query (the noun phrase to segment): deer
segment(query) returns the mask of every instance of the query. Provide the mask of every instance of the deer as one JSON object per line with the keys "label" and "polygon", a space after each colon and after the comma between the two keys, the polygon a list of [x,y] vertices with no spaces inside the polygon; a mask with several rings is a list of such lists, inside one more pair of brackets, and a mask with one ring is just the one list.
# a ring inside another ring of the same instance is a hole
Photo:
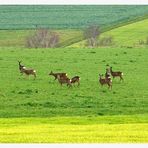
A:
{"label": "deer", "polygon": [[57,76],[67,77],[67,73],[53,73],[52,71],[48,74],[55,77],[54,81],[55,80],[59,77]]}
{"label": "deer", "polygon": [[112,67],[110,67],[110,71],[113,78],[118,77],[120,77],[120,81],[124,79],[123,78],[122,75],[123,77],[123,72],[117,71],[118,72],[113,72],[112,69]]}
{"label": "deer", "polygon": [[35,80],[36,76],[36,70],[32,69],[28,69],[25,67],[23,67],[21,71],[23,72],[21,73],[25,73],[27,76],[32,75],[33,75]]}
{"label": "deer", "polygon": [[33,69],[27,69],[25,66],[21,65],[21,62],[23,61],[18,61],[19,65],[20,74],[21,72],[23,74],[24,72],[27,76],[32,75],[34,75],[34,80],[36,77],[36,71]]}
{"label": "deer", "polygon": [[106,69],[105,77],[106,79],[110,79],[111,81],[111,73],[109,68]]}
{"label": "deer", "polygon": [[68,77],[57,75],[57,78],[59,82],[61,85],[62,87],[62,84],[67,84],[67,86],[71,87],[72,86],[71,83],[71,79],[68,78]]}
{"label": "deer", "polygon": [[73,84],[77,82],[79,87],[80,83],[80,77],[78,76],[73,76],[75,77],[71,78],[71,84]]}
{"label": "deer", "polygon": [[103,73],[102,76],[100,73],[99,76],[99,81],[101,85],[102,86],[106,84],[108,85],[108,89],[112,89],[112,80],[109,78],[101,78],[103,77]]}
{"label": "deer", "polygon": [[22,69],[22,68],[26,66],[22,65],[21,64],[22,61],[18,61],[19,65],[19,69],[21,74],[23,74]]}

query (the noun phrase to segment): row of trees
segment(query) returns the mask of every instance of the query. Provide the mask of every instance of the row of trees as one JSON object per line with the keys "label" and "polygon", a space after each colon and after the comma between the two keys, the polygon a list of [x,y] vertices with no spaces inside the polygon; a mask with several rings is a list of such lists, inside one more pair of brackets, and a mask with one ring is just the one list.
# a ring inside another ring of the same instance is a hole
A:
{"label": "row of trees", "polygon": [[[35,33],[33,35],[29,35],[26,40],[26,46],[30,48],[53,48],[58,46],[60,39],[59,34],[56,32],[50,31],[47,29],[37,29]],[[87,46],[90,47],[107,46],[112,44],[112,38],[111,36],[100,38],[100,36],[101,32],[99,27],[97,26],[90,26],[84,30],[84,38],[86,41]]]}

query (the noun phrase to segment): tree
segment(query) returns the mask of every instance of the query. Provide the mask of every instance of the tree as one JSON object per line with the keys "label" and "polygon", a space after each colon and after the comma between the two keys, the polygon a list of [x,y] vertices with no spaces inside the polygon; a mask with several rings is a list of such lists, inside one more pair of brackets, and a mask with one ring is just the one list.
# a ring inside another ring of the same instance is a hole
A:
{"label": "tree", "polygon": [[35,35],[29,35],[26,40],[26,46],[30,48],[52,48],[56,47],[59,42],[59,36],[56,32],[50,31],[46,29],[37,29],[35,33],[33,34]]}
{"label": "tree", "polygon": [[84,37],[87,41],[88,46],[91,47],[97,47],[98,43],[97,39],[99,36],[101,32],[100,33],[100,28],[97,26],[89,26],[89,27],[85,29],[84,33]]}

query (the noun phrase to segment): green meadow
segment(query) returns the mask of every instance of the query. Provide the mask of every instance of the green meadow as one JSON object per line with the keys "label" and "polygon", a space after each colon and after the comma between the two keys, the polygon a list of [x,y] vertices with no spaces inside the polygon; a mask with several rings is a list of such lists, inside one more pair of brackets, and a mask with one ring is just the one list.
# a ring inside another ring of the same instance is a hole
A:
{"label": "green meadow", "polygon": [[[96,49],[63,49],[59,48],[55,49],[30,49],[2,48],[0,51],[1,70],[0,76],[1,78],[0,83],[3,84],[0,88],[1,101],[0,106],[0,117],[24,117],[61,116],[72,116],[97,115],[140,114],[147,113],[148,110],[147,105],[148,92],[144,89],[148,87],[147,81],[145,81],[148,70],[147,69],[147,48],[139,49],[102,48]],[[101,74],[105,74],[106,64],[110,64],[115,71],[120,70],[124,73],[124,80],[122,83],[117,77],[113,82],[113,90],[109,91],[107,86],[101,87],[98,78],[99,73]],[[54,81],[54,77],[47,75],[51,70],[54,72],[66,72],[71,79],[74,75],[79,75],[81,79],[80,87],[74,86],[76,87],[68,88],[65,86],[61,87],[57,81]],[[29,80],[26,76],[19,73],[18,64],[17,60],[21,60],[26,67],[33,67],[37,72],[37,79],[35,80],[30,75]]]}
{"label": "green meadow", "polygon": [[[0,143],[148,143],[148,91],[146,91],[148,87],[147,78],[148,52],[146,44],[139,45],[140,40],[146,42],[148,30],[148,21],[147,17],[148,13],[148,6],[68,6],[45,6],[0,6],[0,94]],[[26,38],[34,33],[37,28],[45,28],[57,32],[60,38],[57,48],[26,48]],[[88,48],[85,43],[83,32],[85,28],[93,24],[99,24],[101,31],[100,39],[105,36],[113,36],[113,44],[110,46],[100,46],[97,48]],[[101,87],[99,80],[99,74],[105,74],[108,64],[113,67],[113,71],[122,71],[124,80],[120,82],[119,78],[113,79],[112,90],[108,90],[108,86]],[[80,87],[76,84],[69,88],[65,85],[61,86],[58,81],[48,74],[52,71],[55,72],[67,72],[69,79],[76,75],[80,76]],[[33,76],[27,77],[25,74],[21,75],[19,70],[18,61],[20,59],[25,67],[35,69],[38,77],[34,80]]]}

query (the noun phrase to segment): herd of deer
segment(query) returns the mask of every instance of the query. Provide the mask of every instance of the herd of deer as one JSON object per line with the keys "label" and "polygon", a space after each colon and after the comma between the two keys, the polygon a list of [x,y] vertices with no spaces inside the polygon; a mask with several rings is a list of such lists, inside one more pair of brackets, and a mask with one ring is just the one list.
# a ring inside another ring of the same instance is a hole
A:
{"label": "herd of deer", "polygon": [[112,67],[110,67],[106,69],[105,78],[101,78],[103,77],[103,73],[102,76],[100,73],[99,76],[99,81],[102,86],[105,84],[107,84],[109,89],[112,89],[112,82],[111,75],[114,79],[116,77],[120,77],[120,80],[123,80],[123,72],[117,71],[118,72],[114,72],[112,69]]}
{"label": "herd of deer", "polygon": [[[109,89],[112,89],[112,82],[111,75],[114,79],[116,77],[120,77],[120,80],[123,80],[123,73],[119,71],[115,72],[113,72],[112,67],[110,67],[106,69],[105,78],[103,78],[103,74],[99,74],[99,81],[101,85],[102,86],[106,84],[107,84]],[[61,85],[62,87],[62,84],[67,84],[67,86],[71,87],[73,83],[74,84],[77,83],[79,87],[80,83],[80,77],[78,76],[74,76],[74,77],[70,79],[69,77],[68,79],[67,73],[53,73],[52,70],[49,74],[49,75],[54,76],[55,80],[58,79],[58,81]],[[23,75],[23,73],[27,75],[27,76],[32,75],[33,75],[35,80],[36,76],[36,70],[32,69],[27,69],[25,66],[21,65],[21,61],[18,61],[19,65],[19,69],[21,74]]]}

